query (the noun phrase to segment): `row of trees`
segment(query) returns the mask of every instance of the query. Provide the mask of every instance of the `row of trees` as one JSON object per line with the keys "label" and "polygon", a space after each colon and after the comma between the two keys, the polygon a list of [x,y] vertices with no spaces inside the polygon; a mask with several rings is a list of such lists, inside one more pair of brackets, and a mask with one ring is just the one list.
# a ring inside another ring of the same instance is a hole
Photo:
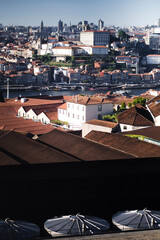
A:
{"label": "row of trees", "polygon": [[[114,111],[113,114],[110,114],[103,116],[103,120],[108,121],[117,122],[117,118],[118,114],[127,109],[126,103],[124,102],[122,102],[121,106],[116,110],[118,111]],[[138,104],[143,105],[141,106],[145,107],[146,101],[147,99],[142,97],[138,97],[134,99],[133,102],[128,104],[128,106],[129,108]]]}

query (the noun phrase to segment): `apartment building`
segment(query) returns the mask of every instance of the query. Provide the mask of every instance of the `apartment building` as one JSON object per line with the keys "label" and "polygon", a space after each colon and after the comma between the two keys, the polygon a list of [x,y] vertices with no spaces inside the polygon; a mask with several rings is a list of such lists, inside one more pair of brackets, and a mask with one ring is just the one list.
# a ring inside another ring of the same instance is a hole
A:
{"label": "apartment building", "polygon": [[92,30],[88,30],[80,32],[80,40],[83,44],[95,46],[104,46],[110,43],[110,35],[108,31]]}
{"label": "apartment building", "polygon": [[160,54],[149,54],[151,55],[147,55],[147,65],[155,65],[160,64]]}
{"label": "apartment building", "polygon": [[104,98],[100,97],[93,97],[79,96],[79,95],[74,97],[59,107],[58,108],[58,119],[62,121],[66,121],[69,123],[70,127],[74,129],[75,128],[81,129],[84,122],[94,119],[102,119],[102,116],[113,112],[113,103]]}

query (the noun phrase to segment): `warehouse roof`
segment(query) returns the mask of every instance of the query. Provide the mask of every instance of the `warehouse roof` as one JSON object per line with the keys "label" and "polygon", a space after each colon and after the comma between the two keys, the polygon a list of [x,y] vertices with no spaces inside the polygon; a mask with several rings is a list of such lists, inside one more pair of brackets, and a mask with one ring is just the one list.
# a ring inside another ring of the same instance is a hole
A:
{"label": "warehouse roof", "polygon": [[[136,156],[140,158],[147,157],[160,157],[160,147],[149,143],[145,142],[126,136],[118,134],[107,133],[96,131],[92,131],[88,134],[87,134],[85,138],[97,142],[106,146],[112,147],[115,149],[120,150],[126,153],[135,155]],[[132,133],[133,135],[133,130]]]}
{"label": "warehouse roof", "polygon": [[101,144],[94,143],[88,140],[72,134],[60,131],[56,129],[46,134],[39,137],[38,141],[52,147],[53,148],[76,157],[85,161],[106,160],[120,159],[133,158],[132,154],[125,153],[120,150],[116,150],[112,148],[100,145]]}
{"label": "warehouse roof", "polygon": [[118,123],[126,124],[136,126],[152,126],[154,125],[152,117],[148,110],[140,105],[141,104],[137,104],[137,105],[128,109],[124,111],[118,115]]}

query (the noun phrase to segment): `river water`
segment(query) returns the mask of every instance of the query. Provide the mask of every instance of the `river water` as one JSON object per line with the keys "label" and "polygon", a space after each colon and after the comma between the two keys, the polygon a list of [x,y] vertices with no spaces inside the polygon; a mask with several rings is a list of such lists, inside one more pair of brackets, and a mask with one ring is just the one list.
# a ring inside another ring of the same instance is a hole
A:
{"label": "river water", "polygon": [[[66,95],[76,95],[80,94],[93,95],[97,93],[103,93],[103,94],[107,93],[108,90],[78,90],[64,91],[60,91],[48,90],[38,91],[33,90],[29,91],[10,91],[9,94],[9,98],[12,98],[20,96],[22,97],[40,95],[49,95],[53,96]],[[145,89],[131,89],[129,94],[132,95],[137,95],[135,96],[142,94],[140,93],[144,93],[149,89],[147,88]],[[6,98],[7,94],[6,90],[3,91],[4,98]],[[160,88],[155,89],[159,91],[160,91]],[[117,91],[116,89],[111,91],[113,91],[113,92]]]}

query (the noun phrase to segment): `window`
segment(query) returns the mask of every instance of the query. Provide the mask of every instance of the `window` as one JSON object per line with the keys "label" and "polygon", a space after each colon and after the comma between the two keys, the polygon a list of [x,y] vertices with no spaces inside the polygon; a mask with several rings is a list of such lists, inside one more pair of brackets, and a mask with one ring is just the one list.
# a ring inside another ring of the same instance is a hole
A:
{"label": "window", "polygon": [[84,120],[84,116],[82,116],[82,120]]}
{"label": "window", "polygon": [[72,106],[72,109],[74,109],[74,103]]}
{"label": "window", "polygon": [[98,114],[98,120],[102,120],[102,114]]}
{"label": "window", "polygon": [[64,115],[64,111],[63,109],[63,113]]}
{"label": "window", "polygon": [[77,115],[77,119],[79,119],[79,115]]}
{"label": "window", "polygon": [[77,110],[79,110],[79,105],[77,105]]}
{"label": "window", "polygon": [[102,105],[98,105],[98,111],[102,111]]}
{"label": "window", "polygon": [[68,113],[68,117],[70,117],[70,113]]}
{"label": "window", "polygon": [[82,108],[82,111],[84,111],[84,105]]}
{"label": "window", "polygon": [[59,109],[59,113],[61,113],[61,109]]}
{"label": "window", "polygon": [[123,126],[123,129],[126,130],[127,128],[127,126]]}
{"label": "window", "polygon": [[70,108],[70,104],[68,102],[68,108]]}
{"label": "window", "polygon": [[75,116],[75,114],[73,114],[73,119]]}

